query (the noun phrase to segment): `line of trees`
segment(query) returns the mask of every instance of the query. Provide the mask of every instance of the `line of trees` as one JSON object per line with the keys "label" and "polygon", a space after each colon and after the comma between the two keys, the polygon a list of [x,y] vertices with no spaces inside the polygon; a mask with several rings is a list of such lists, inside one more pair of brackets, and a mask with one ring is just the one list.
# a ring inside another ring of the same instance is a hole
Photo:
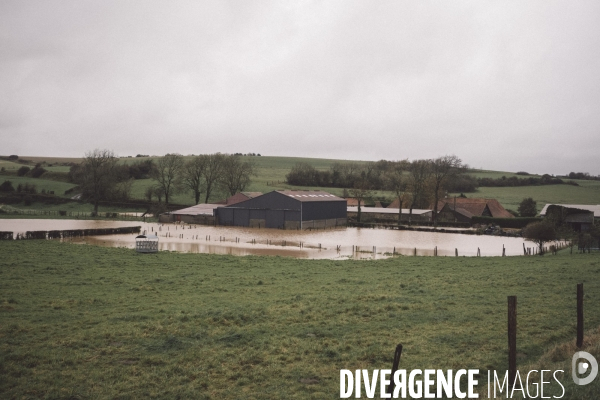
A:
{"label": "line of trees", "polygon": [[[566,183],[562,179],[546,174],[539,178],[535,177],[519,178],[515,176],[509,177],[504,176],[495,179],[491,178],[477,178],[477,185],[481,187],[505,187],[528,186],[551,185],[558,184],[562,184]],[[566,182],[578,186],[576,182]]]}
{"label": "line of trees", "polygon": [[[390,170],[396,168],[393,161],[381,160],[376,162],[364,163],[349,162],[345,163],[335,163],[327,170],[319,170],[307,163],[297,163],[286,176],[287,183],[298,186],[306,186],[352,188],[364,180],[368,180],[374,190],[388,190],[386,176]],[[451,174],[448,179],[444,178],[446,191],[457,193],[468,193],[475,192],[478,187],[507,187],[567,184],[578,186],[577,182],[571,181],[566,182],[559,178],[546,174],[540,177],[531,176],[520,178],[515,176],[509,177],[503,176],[499,178],[480,178],[464,173],[459,174]],[[445,157],[440,157],[431,161],[441,160]],[[403,170],[408,172],[408,167],[404,166]],[[595,179],[587,174],[588,179]],[[415,160],[416,166],[420,160]]]}
{"label": "line of trees", "polygon": [[600,175],[596,176],[591,176],[589,173],[585,172],[571,172],[568,174],[568,178],[572,179],[591,180],[600,180]]}
{"label": "line of trees", "polygon": [[147,200],[152,201],[155,197],[160,204],[164,200],[167,205],[172,199],[173,195],[181,193],[191,193],[197,205],[204,194],[204,202],[208,202],[209,198],[217,194],[225,194],[232,195],[247,188],[255,171],[254,163],[244,161],[238,156],[218,153],[213,154],[193,156],[186,161],[181,154],[168,154],[155,160],[146,160],[129,164],[121,164],[112,150],[96,149],[86,153],[83,162],[70,168],[69,179],[80,187],[82,199],[91,202],[94,206],[94,213],[98,213],[98,204],[103,201],[122,201],[130,199],[134,179],[154,179],[154,184],[148,188],[145,194]]}
{"label": "line of trees", "polygon": [[255,165],[251,162],[242,160],[239,156],[217,153],[211,154],[194,156],[186,162],[181,154],[168,154],[158,159],[151,177],[156,181],[155,185],[147,190],[146,196],[150,201],[154,195],[161,201],[163,196],[167,205],[174,194],[187,192],[193,194],[196,204],[200,203],[203,194],[205,204],[209,201],[210,197],[216,194],[233,195],[238,192],[244,191],[249,185],[251,181],[251,177],[255,175]]}
{"label": "line of trees", "polygon": [[305,163],[300,163],[294,166],[286,177],[288,183],[300,186],[343,187],[349,189],[349,194],[358,200],[358,207],[357,220],[360,221],[361,209],[366,199],[371,198],[374,190],[389,190],[393,192],[399,203],[399,214],[404,206],[409,208],[409,223],[412,218],[412,209],[429,208],[430,204],[434,203],[434,224],[437,224],[437,204],[451,185],[462,176],[466,168],[461,159],[453,155],[448,155],[432,159],[390,161],[384,160],[367,163],[334,163],[329,170],[319,170]]}

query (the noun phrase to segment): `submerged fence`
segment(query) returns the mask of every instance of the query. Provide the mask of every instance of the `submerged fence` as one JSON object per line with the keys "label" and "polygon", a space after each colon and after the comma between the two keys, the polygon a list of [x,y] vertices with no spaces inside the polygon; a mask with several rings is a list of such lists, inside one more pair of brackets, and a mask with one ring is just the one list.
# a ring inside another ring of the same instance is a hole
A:
{"label": "submerged fence", "polygon": [[142,230],[140,226],[136,226],[132,227],[108,228],[63,230],[37,231],[27,231],[23,234],[19,233],[15,236],[13,232],[0,232],[0,240],[14,240],[43,239],[61,239],[78,237],[121,234],[127,234],[138,233]]}
{"label": "submerged fence", "polygon": [[124,220],[139,220],[141,221],[149,218],[153,218],[154,216],[150,214],[143,215],[143,213],[137,212],[100,212],[98,213],[82,211],[45,210],[31,210],[9,209],[1,209],[0,213],[11,215],[36,216],[52,216],[63,217],[86,218],[106,218]]}

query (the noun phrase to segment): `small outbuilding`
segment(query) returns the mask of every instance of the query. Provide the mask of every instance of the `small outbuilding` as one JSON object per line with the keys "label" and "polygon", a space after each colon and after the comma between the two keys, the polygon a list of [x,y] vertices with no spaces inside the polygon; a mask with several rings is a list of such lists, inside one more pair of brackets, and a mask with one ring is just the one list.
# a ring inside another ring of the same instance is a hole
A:
{"label": "small outbuilding", "polygon": [[514,218],[514,216],[503,207],[496,199],[476,198],[449,198],[438,201],[438,221],[443,222],[470,222],[473,216],[481,217],[508,218]]}
{"label": "small outbuilding", "polygon": [[594,223],[600,221],[600,205],[588,205],[566,204],[546,204],[540,213],[540,216],[553,219],[558,224],[569,224],[573,230],[584,232],[589,230],[593,227]]}
{"label": "small outbuilding", "polygon": [[[432,218],[432,210],[422,209],[413,209],[411,214],[409,209],[402,209],[401,214],[399,208],[369,207],[361,206],[361,222],[397,222],[400,214],[401,217],[401,221],[409,222],[409,218],[413,222],[431,222]],[[353,219],[357,219],[358,207],[352,206],[347,206],[348,218]]]}
{"label": "small outbuilding", "polygon": [[159,217],[159,222],[182,222],[192,224],[214,225],[215,221],[214,214],[214,210],[222,204],[206,204],[202,203],[186,208],[162,214]]}

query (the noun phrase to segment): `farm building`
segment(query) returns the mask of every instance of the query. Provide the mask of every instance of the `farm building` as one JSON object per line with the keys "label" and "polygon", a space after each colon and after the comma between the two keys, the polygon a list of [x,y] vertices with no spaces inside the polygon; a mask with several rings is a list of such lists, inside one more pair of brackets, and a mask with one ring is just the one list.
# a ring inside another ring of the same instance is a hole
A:
{"label": "farm building", "polygon": [[159,216],[159,222],[183,222],[191,224],[214,225],[215,221],[214,214],[214,210],[222,204],[197,204],[197,205],[182,209],[165,213]]}
{"label": "farm building", "polygon": [[215,224],[215,208],[225,205],[231,205],[262,195],[262,192],[239,192],[234,195],[218,203],[200,204],[175,211],[164,213],[159,216],[159,222],[183,222],[192,224],[213,225]]}
{"label": "farm building", "polygon": [[595,221],[600,222],[600,205],[587,205],[565,204],[546,204],[540,213],[541,216],[545,218],[553,218],[559,223],[565,223],[571,225],[572,228],[577,231],[587,231],[592,227]]}
{"label": "farm building", "polygon": [[475,198],[449,198],[438,201],[438,221],[443,222],[470,222],[472,217],[477,216],[484,216],[498,218],[514,218],[514,216],[509,212],[495,199]]}
{"label": "farm building", "polygon": [[216,209],[216,216],[218,225],[286,229],[312,229],[345,226],[347,221],[346,200],[322,191],[282,190],[272,192],[231,205],[221,206]]}
{"label": "farm building", "polygon": [[231,205],[244,201],[260,196],[264,193],[260,192],[239,192],[234,195],[226,199],[222,204],[229,205]]}
{"label": "farm building", "polygon": [[[361,209],[361,222],[398,222],[399,208],[367,207],[362,206]],[[418,209],[413,209],[411,220],[413,222],[430,222],[432,218],[432,210]],[[358,211],[358,207],[352,206],[348,206],[347,210],[349,219],[356,219]],[[410,209],[402,209],[401,221],[409,221]]]}

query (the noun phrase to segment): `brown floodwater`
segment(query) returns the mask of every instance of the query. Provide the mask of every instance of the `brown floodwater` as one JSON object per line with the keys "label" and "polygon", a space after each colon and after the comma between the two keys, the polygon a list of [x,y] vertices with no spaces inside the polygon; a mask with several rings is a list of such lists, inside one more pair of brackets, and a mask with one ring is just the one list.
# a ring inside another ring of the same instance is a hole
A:
{"label": "brown floodwater", "polygon": [[[0,219],[0,231],[11,231],[15,233],[38,230],[57,230],[139,226],[148,234],[157,233],[159,237],[159,249],[179,252],[242,255],[275,255],[305,258],[347,259],[352,258],[386,258],[393,254],[431,256],[437,246],[439,256],[454,256],[457,248],[459,256],[476,256],[478,247],[482,256],[501,256],[504,246],[507,256],[523,255],[523,243],[527,247],[535,247],[534,243],[525,241],[521,238],[430,232],[359,228],[348,228],[312,231],[302,231],[232,227],[219,227],[196,225],[147,223],[136,221],[69,220],[33,219]],[[125,234],[78,238],[69,241],[103,246],[135,248],[135,234]]]}

